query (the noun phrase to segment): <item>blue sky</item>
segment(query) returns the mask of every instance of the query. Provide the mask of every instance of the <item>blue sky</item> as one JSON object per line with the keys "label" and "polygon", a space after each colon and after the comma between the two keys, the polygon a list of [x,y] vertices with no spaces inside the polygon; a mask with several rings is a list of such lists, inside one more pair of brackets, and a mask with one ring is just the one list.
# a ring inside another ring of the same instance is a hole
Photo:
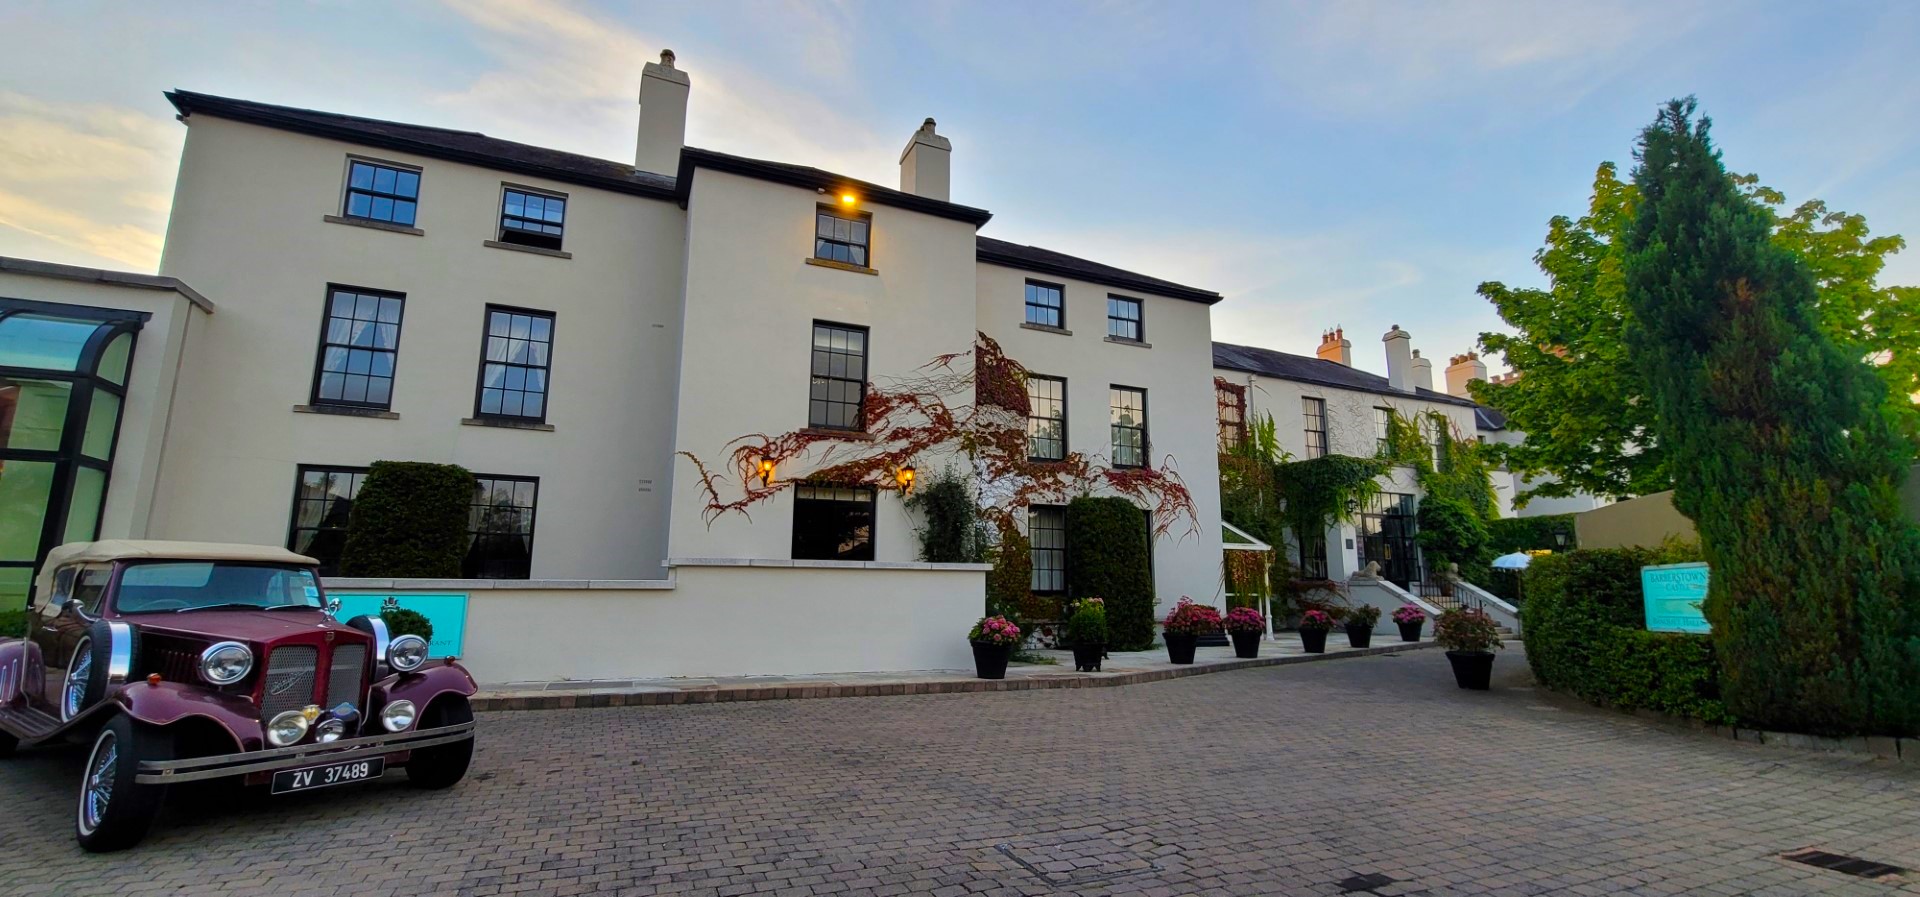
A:
{"label": "blue sky", "polygon": [[[1376,335],[1397,322],[1428,356],[1444,360],[1500,321],[1473,290],[1481,280],[1539,283],[1530,261],[1552,214],[1580,212],[1598,162],[1629,164],[1633,136],[1667,97],[1697,94],[1735,171],[1756,172],[1795,202],[1813,195],[1867,217],[1876,232],[1920,235],[1920,3],[1524,2],[1163,3],[965,2],[544,3],[540,2],[35,3],[16,0],[0,6],[9,52],[0,55],[0,254],[147,271],[156,269],[183,129],[160,94],[171,87],[447,126],[612,158],[631,158],[640,65],[670,46],[693,81],[688,142],[729,152],[806,163],[891,185],[906,137],[928,115],[954,143],[954,199],[995,212],[984,234],[1053,248],[1226,293],[1214,316],[1215,338],[1311,353],[1322,327],[1346,326],[1361,367],[1384,370]],[[1893,261],[1882,283],[1920,283],[1920,246]]]}

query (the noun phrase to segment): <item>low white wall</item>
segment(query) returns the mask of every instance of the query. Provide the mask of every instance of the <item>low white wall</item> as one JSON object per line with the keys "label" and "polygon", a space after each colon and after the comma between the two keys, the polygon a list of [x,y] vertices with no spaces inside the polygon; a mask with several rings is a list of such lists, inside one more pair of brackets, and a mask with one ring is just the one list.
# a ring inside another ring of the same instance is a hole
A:
{"label": "low white wall", "polygon": [[723,566],[675,566],[669,581],[486,582],[415,580],[328,580],[330,591],[469,595],[462,661],[482,683],[596,679],[738,676],[972,668],[966,632],[982,613],[986,565],[799,565],[807,562],[738,562]]}
{"label": "low white wall", "polygon": [[1431,635],[1433,622],[1440,615],[1441,609],[1410,594],[1388,580],[1356,575],[1347,581],[1349,601],[1356,606],[1370,605],[1379,609],[1382,614],[1373,629],[1374,634],[1398,636],[1398,626],[1391,620],[1392,613],[1408,603],[1420,608],[1428,614],[1429,619],[1424,632]]}

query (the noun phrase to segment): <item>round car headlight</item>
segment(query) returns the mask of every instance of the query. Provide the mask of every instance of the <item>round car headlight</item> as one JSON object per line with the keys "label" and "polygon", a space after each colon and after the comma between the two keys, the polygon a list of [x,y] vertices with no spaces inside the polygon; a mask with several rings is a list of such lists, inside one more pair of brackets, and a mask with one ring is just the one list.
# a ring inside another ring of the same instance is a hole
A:
{"label": "round car headlight", "polygon": [[390,732],[398,732],[406,730],[412,726],[416,717],[416,711],[415,706],[412,702],[404,700],[398,700],[390,703],[382,710],[381,715],[383,726]]}
{"label": "round car headlight", "polygon": [[344,736],[346,728],[343,720],[335,718],[320,723],[315,729],[317,742],[323,744],[337,741]]}
{"label": "round car headlight", "polygon": [[200,657],[200,674],[207,683],[219,686],[231,685],[245,678],[252,670],[254,658],[250,648],[238,642],[222,642],[207,648]]}
{"label": "round car headlight", "polygon": [[425,664],[428,657],[428,642],[418,635],[402,635],[393,638],[388,645],[387,662],[394,670],[401,672],[410,672],[418,669]]}
{"label": "round car headlight", "polygon": [[270,722],[267,728],[267,739],[276,747],[290,746],[301,740],[306,734],[309,728],[309,721],[303,711],[286,711],[275,716]]}

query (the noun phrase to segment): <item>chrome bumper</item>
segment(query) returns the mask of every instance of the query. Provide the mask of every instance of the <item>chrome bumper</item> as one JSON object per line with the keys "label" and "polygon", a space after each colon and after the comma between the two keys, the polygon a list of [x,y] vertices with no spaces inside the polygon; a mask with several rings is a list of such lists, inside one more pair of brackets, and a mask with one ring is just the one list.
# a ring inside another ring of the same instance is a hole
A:
{"label": "chrome bumper", "polygon": [[155,785],[174,784],[367,758],[470,740],[476,723],[468,722],[450,726],[346,739],[325,744],[308,744],[282,748],[172,761],[142,761],[134,780],[140,784]]}

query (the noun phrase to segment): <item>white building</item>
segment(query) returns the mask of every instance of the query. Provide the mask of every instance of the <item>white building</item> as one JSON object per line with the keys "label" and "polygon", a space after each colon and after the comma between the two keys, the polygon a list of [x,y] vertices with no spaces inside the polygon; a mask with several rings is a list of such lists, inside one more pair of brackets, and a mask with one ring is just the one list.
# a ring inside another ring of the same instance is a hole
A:
{"label": "white building", "polygon": [[[983,565],[922,564],[902,492],[884,487],[792,488],[742,513],[711,515],[691,455],[724,472],[731,440],[808,429],[855,453],[867,439],[858,410],[867,386],[915,376],[935,356],[967,352],[983,332],[1035,373],[1037,443],[1119,464],[1177,465],[1199,517],[1152,544],[1157,601],[1219,595],[1221,546],[1212,406],[1210,307],[1220,295],[977,233],[990,213],[950,200],[951,146],[929,119],[906,143],[898,190],[811,168],[683,147],[690,79],[667,54],[644,70],[635,163],[607,161],[452,130],[172,91],[186,138],[159,277],[139,287],[183,295],[141,328],[99,536],[279,543],[333,563],[359,477],[377,459],[459,463],[480,478],[465,579],[438,583],[330,582],[335,590],[460,593],[468,604],[462,651],[489,680],[965,667],[965,630],[982,608]],[[121,300],[75,292],[102,273],[46,266],[37,271],[0,270],[1,315],[57,303],[108,308]],[[23,571],[74,530],[49,516],[16,566]],[[1050,533],[1037,533],[1036,565],[1054,589],[1059,556]],[[821,617],[847,621],[851,634],[814,639],[806,627]],[[804,478],[815,457],[777,471],[781,480]],[[9,454],[0,491],[22,485]],[[750,631],[715,642],[699,636],[731,626]],[[1032,520],[1050,529],[1055,511],[1040,507]]]}

